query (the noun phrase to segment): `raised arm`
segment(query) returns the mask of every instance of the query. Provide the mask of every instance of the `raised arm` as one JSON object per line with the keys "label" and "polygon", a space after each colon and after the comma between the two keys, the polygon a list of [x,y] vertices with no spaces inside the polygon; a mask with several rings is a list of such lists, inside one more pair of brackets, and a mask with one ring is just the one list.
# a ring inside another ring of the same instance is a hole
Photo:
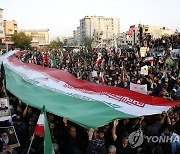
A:
{"label": "raised arm", "polygon": [[116,129],[117,126],[119,122],[118,123],[118,119],[114,120],[113,124],[112,133],[113,141],[116,141],[117,140]]}
{"label": "raised arm", "polygon": [[28,108],[28,104],[26,104],[26,107],[24,111],[23,112],[23,117],[26,117]]}

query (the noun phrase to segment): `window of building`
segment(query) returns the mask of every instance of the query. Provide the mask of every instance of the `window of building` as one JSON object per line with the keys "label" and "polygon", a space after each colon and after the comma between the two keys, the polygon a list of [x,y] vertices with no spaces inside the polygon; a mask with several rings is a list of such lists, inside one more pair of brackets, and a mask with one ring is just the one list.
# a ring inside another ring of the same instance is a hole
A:
{"label": "window of building", "polygon": [[145,29],[145,31],[148,31],[148,29]]}
{"label": "window of building", "polygon": [[17,24],[14,24],[14,28],[17,28]]}

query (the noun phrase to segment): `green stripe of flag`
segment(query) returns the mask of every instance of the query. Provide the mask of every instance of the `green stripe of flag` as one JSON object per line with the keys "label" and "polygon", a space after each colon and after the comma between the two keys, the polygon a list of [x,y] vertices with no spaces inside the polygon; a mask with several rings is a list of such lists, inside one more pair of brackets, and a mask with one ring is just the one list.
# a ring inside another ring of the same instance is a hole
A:
{"label": "green stripe of flag", "polygon": [[7,83],[7,89],[13,94],[24,102],[30,104],[28,105],[41,109],[45,104],[47,111],[59,116],[64,117],[84,127],[89,128],[96,128],[101,126],[117,118],[130,118],[135,117],[134,115],[130,115],[123,112],[118,111],[107,105],[102,102],[93,100],[89,101],[89,100],[79,98],[68,95],[55,91],[53,91],[47,88],[43,88],[34,84],[28,82],[28,81],[24,80],[24,78],[18,74],[5,67]]}

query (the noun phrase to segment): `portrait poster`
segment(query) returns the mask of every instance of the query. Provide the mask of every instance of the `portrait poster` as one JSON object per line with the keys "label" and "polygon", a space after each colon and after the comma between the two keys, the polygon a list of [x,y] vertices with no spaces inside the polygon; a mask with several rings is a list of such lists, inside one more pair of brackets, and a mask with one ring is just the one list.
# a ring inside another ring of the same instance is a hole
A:
{"label": "portrait poster", "polygon": [[17,136],[15,131],[14,126],[11,126],[7,127],[0,127],[0,139],[3,143],[4,146],[9,146],[7,147],[14,148],[20,146]]}

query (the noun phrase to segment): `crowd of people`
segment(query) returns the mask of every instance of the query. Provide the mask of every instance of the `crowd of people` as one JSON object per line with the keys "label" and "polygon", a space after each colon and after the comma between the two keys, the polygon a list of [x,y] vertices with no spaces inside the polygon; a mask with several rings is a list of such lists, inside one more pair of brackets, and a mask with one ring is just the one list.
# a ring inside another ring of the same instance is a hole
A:
{"label": "crowd of people", "polygon": [[[153,58],[153,65],[144,61],[145,58],[141,58],[139,53],[135,49],[116,50],[96,49],[89,51],[85,49],[80,50],[76,52],[70,51],[65,51],[60,49],[54,50],[56,49],[51,50],[51,49],[44,52],[36,51],[32,52],[31,50],[22,56],[18,56],[23,62],[28,63],[33,63],[47,67],[54,67],[62,70],[67,71],[74,76],[80,79],[101,84],[130,89],[130,82],[137,84],[147,84],[148,95],[163,97],[171,99],[176,100],[180,99],[180,72],[179,70],[180,66],[179,55],[177,55],[176,60],[172,60],[175,62],[172,66],[165,63],[168,57],[169,59],[170,53],[169,51],[165,52],[162,57],[157,56]],[[148,75],[141,74],[141,67],[146,65],[150,65],[148,67]]]}
{"label": "crowd of people", "polygon": [[[52,67],[66,71],[79,79],[100,84],[130,89],[130,82],[137,84],[147,84],[148,95],[166,98],[172,100],[180,100],[180,82],[179,67],[180,69],[179,54],[174,62],[172,66],[165,62],[170,55],[170,51],[166,51],[163,56],[159,57],[158,56],[154,57],[153,63],[146,63],[138,50],[134,49],[93,49],[89,52],[85,47],[80,50],[71,50],[71,51],[60,49],[49,49],[46,51],[27,51],[22,54],[16,55],[23,63],[32,63],[46,67]],[[179,138],[180,132],[180,106],[178,105],[159,115],[152,115],[129,119],[116,120],[99,128],[96,130],[83,128],[65,118],[56,116],[50,113],[47,114],[48,121],[54,149],[57,154],[180,154],[180,140],[173,142],[154,142],[151,140],[147,140],[146,136],[171,136]],[[1,90],[1,97],[9,97],[11,109],[12,120],[0,122],[0,127],[14,126],[20,145],[20,146],[12,149],[8,148],[7,143],[3,142],[3,137],[0,137],[0,150],[5,153],[23,154],[27,153],[30,143],[39,115],[40,111],[23,102],[2,87]],[[30,151],[30,154],[43,153],[44,139],[44,135],[35,135]],[[137,131],[141,132],[145,137],[142,144],[136,147],[132,146],[129,141],[129,136],[131,133]],[[148,75],[141,74],[141,67],[146,65],[148,65]]]}

